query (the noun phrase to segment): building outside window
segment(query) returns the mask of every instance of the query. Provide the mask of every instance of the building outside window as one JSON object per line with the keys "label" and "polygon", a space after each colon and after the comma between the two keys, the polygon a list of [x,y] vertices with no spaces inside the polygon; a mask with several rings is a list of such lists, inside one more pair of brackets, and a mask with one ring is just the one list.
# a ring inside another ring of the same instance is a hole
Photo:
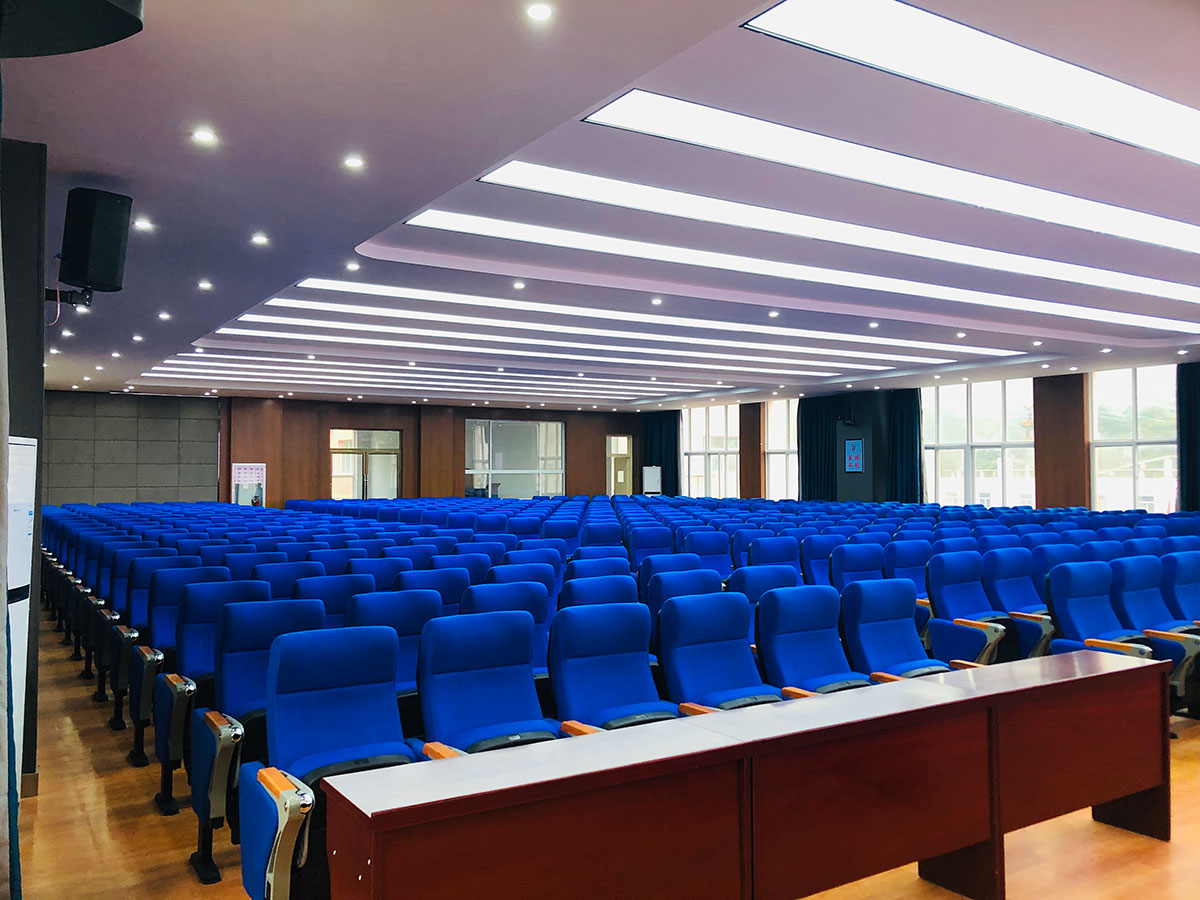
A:
{"label": "building outside window", "polygon": [[765,486],[767,500],[798,499],[798,437],[797,433],[798,399],[768,400],[765,405],[766,419],[764,450]]}
{"label": "building outside window", "polygon": [[484,420],[467,419],[466,424],[466,489],[472,495],[508,498],[528,498],[538,495],[563,495],[565,484],[565,427],[563,422]]}
{"label": "building outside window", "polygon": [[1175,511],[1178,492],[1178,466],[1176,408],[1176,365],[1097,371],[1090,375],[1092,480],[1092,506],[1098,509],[1145,509],[1150,512],[1165,513]]}
{"label": "building outside window", "polygon": [[737,404],[713,405],[683,409],[681,418],[682,488],[687,497],[740,497],[739,468],[739,408]]}
{"label": "building outside window", "polygon": [[1033,378],[1021,378],[1001,381],[950,384],[922,389],[922,432],[925,500],[946,505],[981,504],[988,506],[1035,506],[1035,482],[1033,432]]}

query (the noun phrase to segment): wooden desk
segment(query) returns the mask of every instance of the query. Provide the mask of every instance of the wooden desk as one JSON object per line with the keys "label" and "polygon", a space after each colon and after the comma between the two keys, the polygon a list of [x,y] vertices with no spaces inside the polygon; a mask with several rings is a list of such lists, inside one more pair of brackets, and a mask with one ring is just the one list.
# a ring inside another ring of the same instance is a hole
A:
{"label": "wooden desk", "polygon": [[556,898],[566,891],[590,898],[795,898],[916,860],[924,877],[970,897],[1004,898],[1003,832],[1091,804],[1098,819],[1163,838],[1169,835],[1166,698],[1168,665],[1088,652],[882,685],[846,693],[709,715],[412,766],[340,776],[327,780],[329,853],[333,899]]}

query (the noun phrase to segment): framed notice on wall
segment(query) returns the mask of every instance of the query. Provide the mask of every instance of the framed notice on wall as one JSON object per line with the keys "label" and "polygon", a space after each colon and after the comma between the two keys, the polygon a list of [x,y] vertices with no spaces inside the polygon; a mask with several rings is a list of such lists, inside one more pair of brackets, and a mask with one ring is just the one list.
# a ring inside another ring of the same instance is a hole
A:
{"label": "framed notice on wall", "polygon": [[235,463],[232,467],[231,488],[231,499],[234,504],[260,507],[265,505],[265,495],[266,463]]}
{"label": "framed notice on wall", "polygon": [[864,443],[862,439],[851,439],[845,441],[845,471],[849,473],[857,472],[859,473],[863,472],[863,445]]}

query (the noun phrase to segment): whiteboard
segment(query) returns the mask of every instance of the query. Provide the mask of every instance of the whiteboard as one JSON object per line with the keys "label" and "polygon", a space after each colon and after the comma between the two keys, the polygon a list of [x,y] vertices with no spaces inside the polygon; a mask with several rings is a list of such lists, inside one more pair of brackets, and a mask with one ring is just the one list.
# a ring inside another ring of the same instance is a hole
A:
{"label": "whiteboard", "polygon": [[7,585],[9,602],[23,598],[21,594],[27,595],[31,580],[36,476],[37,472],[37,439],[22,437],[9,437],[9,468],[7,482],[8,500]]}
{"label": "whiteboard", "polygon": [[660,466],[644,466],[642,470],[642,488],[644,494],[660,494],[662,487],[662,471]]}

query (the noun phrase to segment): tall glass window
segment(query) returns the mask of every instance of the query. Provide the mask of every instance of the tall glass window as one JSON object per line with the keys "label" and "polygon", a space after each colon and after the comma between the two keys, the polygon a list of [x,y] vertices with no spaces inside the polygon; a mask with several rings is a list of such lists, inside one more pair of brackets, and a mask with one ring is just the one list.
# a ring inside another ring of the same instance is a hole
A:
{"label": "tall glass window", "polygon": [[947,505],[975,503],[991,506],[1035,505],[1033,426],[1033,385],[1031,377],[988,382],[950,384],[922,389],[922,428],[925,499]]}
{"label": "tall glass window", "polygon": [[507,498],[528,498],[538,495],[559,495],[564,493],[565,448],[565,425],[561,422],[470,420],[466,421],[466,487],[469,494]]}
{"label": "tall glass window", "polygon": [[1090,377],[1091,415],[1092,491],[1093,507],[1100,509],[1127,509],[1140,508],[1159,513],[1175,512],[1178,492],[1176,409],[1176,365],[1094,372]]}
{"label": "tall glass window", "polygon": [[767,500],[798,499],[798,440],[797,429],[798,399],[770,400],[765,405],[766,421],[764,451],[765,478]]}
{"label": "tall glass window", "polygon": [[684,495],[695,497],[738,497],[740,493],[739,472],[739,407],[735,404],[683,409],[681,418],[682,478]]}

